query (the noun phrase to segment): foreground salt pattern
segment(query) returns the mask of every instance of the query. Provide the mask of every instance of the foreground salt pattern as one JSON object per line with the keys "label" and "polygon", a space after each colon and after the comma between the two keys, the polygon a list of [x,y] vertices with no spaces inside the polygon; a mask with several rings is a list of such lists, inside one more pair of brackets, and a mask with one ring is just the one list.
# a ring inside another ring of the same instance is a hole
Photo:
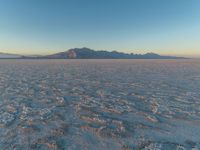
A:
{"label": "foreground salt pattern", "polygon": [[52,149],[64,150],[94,149],[100,149],[145,150],[200,150],[200,61],[196,60],[38,60],[0,60],[0,150],[16,150],[39,149],[43,150]]}

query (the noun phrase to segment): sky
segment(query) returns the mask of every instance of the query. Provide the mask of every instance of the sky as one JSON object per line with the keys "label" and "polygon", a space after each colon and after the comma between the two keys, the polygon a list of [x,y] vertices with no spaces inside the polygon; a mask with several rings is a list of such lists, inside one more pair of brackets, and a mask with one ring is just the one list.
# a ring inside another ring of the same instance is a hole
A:
{"label": "sky", "polygon": [[190,56],[200,56],[200,0],[0,0],[0,52],[23,54],[47,54],[64,51],[70,48],[81,47],[87,47],[98,50],[115,50],[130,53],[140,53],[153,52],[165,55]]}

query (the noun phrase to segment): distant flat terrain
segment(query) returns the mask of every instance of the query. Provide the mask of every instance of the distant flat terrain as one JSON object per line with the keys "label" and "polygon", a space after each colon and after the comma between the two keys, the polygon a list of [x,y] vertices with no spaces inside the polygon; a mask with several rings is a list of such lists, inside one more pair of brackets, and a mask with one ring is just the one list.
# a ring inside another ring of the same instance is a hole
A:
{"label": "distant flat terrain", "polygon": [[63,150],[68,149],[75,150],[79,149],[114,150],[153,150],[200,149],[200,78],[200,60],[91,60],[20,60],[0,60],[0,149],[10,150],[17,149],[23,150],[32,149],[42,150],[53,149]]}

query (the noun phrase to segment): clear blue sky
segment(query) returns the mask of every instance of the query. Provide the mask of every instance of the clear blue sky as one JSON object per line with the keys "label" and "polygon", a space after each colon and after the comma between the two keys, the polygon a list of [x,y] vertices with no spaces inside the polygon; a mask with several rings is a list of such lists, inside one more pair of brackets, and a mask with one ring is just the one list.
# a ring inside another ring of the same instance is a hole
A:
{"label": "clear blue sky", "polygon": [[137,53],[154,52],[161,54],[178,55],[200,55],[200,0],[0,0],[0,52],[7,52],[29,54],[44,54],[57,52],[67,50],[68,48],[81,47],[88,47],[99,50],[103,49]]}

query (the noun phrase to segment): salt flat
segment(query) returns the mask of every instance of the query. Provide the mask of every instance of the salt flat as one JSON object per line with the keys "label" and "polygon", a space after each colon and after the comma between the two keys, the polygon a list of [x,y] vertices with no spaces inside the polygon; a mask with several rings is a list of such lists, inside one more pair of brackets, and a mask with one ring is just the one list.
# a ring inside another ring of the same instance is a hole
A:
{"label": "salt flat", "polygon": [[60,150],[67,149],[75,150],[84,149],[101,149],[127,150],[131,149],[142,150],[147,150],[200,149],[200,60],[0,60],[0,150],[16,150],[39,149],[39,150],[56,149]]}

